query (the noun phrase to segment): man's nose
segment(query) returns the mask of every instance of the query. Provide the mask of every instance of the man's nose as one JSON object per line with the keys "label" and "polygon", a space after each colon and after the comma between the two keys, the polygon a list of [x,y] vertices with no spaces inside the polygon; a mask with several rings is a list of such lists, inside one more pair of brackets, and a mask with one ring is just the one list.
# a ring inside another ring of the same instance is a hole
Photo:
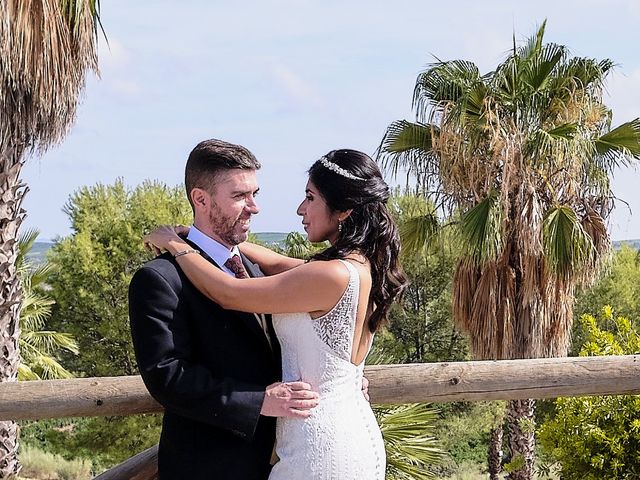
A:
{"label": "man's nose", "polygon": [[260,209],[254,197],[250,197],[247,201],[245,208],[248,212],[252,214],[256,214],[259,213]]}

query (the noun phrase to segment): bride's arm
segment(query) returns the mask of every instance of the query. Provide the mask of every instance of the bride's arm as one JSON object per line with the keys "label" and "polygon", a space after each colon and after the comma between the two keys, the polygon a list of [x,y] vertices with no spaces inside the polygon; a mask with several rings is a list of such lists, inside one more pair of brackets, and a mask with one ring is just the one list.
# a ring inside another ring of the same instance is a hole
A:
{"label": "bride's arm", "polygon": [[[257,278],[237,279],[222,271],[196,253],[176,256],[176,261],[192,283],[205,295],[226,309],[250,312],[267,313],[324,312],[332,308],[345,290],[349,280],[349,273],[340,262],[326,261],[304,263],[298,267],[276,275]],[[172,228],[166,227],[158,229],[145,237],[145,243],[151,244],[158,248],[169,251],[172,255],[193,248],[176,235]]]}
{"label": "bride's arm", "polygon": [[304,260],[289,257],[275,252],[265,247],[247,242],[245,242],[239,245],[241,252],[247,256],[253,263],[257,263],[265,275],[274,275],[289,270],[305,263]]}

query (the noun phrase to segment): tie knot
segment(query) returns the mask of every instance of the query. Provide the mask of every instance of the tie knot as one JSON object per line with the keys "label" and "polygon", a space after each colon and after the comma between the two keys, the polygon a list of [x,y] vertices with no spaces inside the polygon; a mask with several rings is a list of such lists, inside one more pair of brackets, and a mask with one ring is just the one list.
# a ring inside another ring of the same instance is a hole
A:
{"label": "tie knot", "polygon": [[235,255],[230,256],[224,264],[224,266],[234,273],[236,278],[249,278],[246,270],[239,255]]}

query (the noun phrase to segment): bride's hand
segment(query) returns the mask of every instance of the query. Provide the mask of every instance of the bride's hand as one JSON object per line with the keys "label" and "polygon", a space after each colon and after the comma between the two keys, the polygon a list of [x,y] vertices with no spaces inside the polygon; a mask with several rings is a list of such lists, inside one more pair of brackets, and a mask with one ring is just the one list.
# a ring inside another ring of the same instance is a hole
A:
{"label": "bride's hand", "polygon": [[188,233],[188,227],[179,226],[175,227],[166,225],[162,225],[143,237],[143,244],[148,249],[159,255],[164,250],[170,251],[169,244],[177,242],[184,243],[183,239],[179,237],[177,232],[184,233],[184,232]]}
{"label": "bride's hand", "polygon": [[183,225],[177,225],[173,227],[173,228],[176,234],[181,237],[185,238],[188,236],[190,229],[191,228]]}

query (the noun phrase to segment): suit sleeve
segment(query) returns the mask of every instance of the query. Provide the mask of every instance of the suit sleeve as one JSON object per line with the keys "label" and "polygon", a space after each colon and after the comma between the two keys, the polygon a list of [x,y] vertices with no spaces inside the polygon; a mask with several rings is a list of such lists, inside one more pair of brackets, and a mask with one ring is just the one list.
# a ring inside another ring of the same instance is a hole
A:
{"label": "suit sleeve", "polygon": [[228,378],[215,378],[209,369],[190,360],[192,335],[184,318],[180,318],[178,307],[179,298],[175,288],[157,271],[149,267],[143,267],[134,275],[129,288],[129,308],[132,336],[138,365],[145,384],[151,395],[168,411],[227,430],[245,439],[252,439],[258,422],[265,393],[264,386],[255,385]]}

